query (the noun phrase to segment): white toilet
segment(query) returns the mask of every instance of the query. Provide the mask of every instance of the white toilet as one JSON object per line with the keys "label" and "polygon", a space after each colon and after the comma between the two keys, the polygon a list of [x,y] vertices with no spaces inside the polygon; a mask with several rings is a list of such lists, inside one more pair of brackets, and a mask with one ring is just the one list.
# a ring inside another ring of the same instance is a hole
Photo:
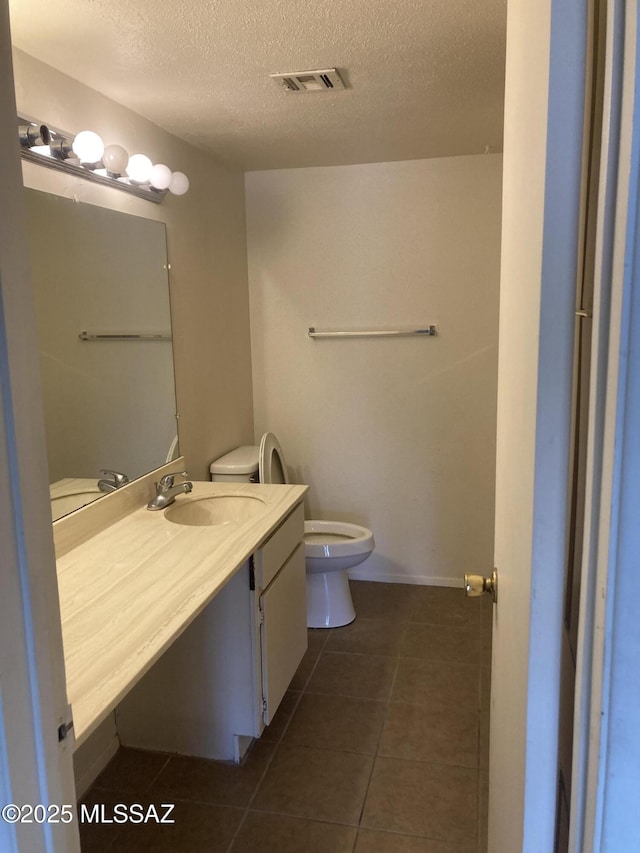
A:
{"label": "white toilet", "polygon": [[[356,618],[348,582],[347,570],[367,559],[375,547],[373,533],[366,528],[353,524],[331,521],[305,521],[305,545],[307,604],[307,626],[314,628],[338,627],[348,624]],[[283,452],[278,441],[272,433],[264,433],[259,447],[253,446],[239,447],[212,463],[210,468],[212,481],[240,482],[289,483]]]}

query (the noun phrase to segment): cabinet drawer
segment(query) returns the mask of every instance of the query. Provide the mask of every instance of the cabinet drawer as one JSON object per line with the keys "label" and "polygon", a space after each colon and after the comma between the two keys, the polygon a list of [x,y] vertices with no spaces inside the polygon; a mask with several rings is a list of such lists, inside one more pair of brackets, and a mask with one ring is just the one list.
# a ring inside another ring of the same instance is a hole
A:
{"label": "cabinet drawer", "polygon": [[299,503],[256,554],[256,583],[259,588],[266,589],[288,558],[302,540],[304,535],[304,510],[303,505]]}

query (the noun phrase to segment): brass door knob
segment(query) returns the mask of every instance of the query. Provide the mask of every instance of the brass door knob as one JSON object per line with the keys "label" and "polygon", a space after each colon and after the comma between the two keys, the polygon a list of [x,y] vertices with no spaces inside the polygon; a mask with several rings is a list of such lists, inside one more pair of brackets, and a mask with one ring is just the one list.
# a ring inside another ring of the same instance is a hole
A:
{"label": "brass door knob", "polygon": [[486,577],[476,574],[465,574],[464,579],[465,593],[466,597],[478,597],[488,592],[492,597],[494,605],[497,603],[498,581],[497,569],[494,568],[491,577]]}

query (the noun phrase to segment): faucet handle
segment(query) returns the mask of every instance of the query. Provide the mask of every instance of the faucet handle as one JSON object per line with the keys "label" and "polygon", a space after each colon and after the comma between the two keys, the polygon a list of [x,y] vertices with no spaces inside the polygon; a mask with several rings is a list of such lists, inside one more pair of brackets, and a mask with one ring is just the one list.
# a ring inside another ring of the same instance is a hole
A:
{"label": "faucet handle", "polygon": [[171,488],[174,484],[176,476],[188,477],[188,472],[184,471],[185,472],[174,472],[163,475],[160,479],[157,485],[162,489]]}
{"label": "faucet handle", "polygon": [[129,479],[127,475],[123,473],[108,469],[100,469],[100,474],[106,477],[112,477],[115,488],[119,488],[125,484],[129,483]]}

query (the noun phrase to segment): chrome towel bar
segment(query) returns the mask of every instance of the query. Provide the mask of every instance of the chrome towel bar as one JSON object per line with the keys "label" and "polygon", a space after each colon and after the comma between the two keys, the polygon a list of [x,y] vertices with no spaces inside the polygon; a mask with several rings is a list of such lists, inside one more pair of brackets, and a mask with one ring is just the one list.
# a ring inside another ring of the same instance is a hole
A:
{"label": "chrome towel bar", "polygon": [[83,330],[78,336],[81,341],[172,341],[171,333],[166,332],[161,332],[155,333],[147,332],[143,333],[127,332],[91,332]]}
{"label": "chrome towel bar", "polygon": [[413,329],[366,330],[320,330],[313,327],[309,327],[308,332],[309,337],[314,339],[343,338],[374,337],[400,337],[417,336],[426,337],[435,336],[437,332],[435,325],[430,325],[423,328]]}

